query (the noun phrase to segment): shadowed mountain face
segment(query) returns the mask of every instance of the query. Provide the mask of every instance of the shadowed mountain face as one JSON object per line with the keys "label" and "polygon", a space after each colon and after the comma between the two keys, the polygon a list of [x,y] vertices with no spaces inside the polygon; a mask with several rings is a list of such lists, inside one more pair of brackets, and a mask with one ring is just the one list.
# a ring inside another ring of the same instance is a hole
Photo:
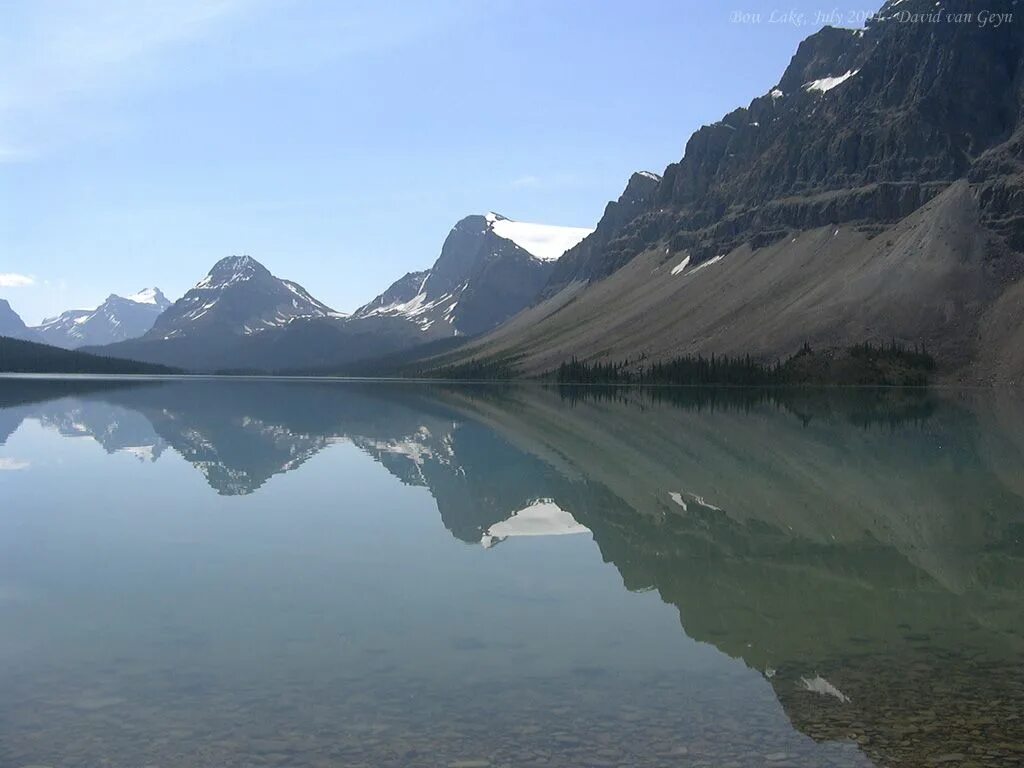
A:
{"label": "shadowed mountain face", "polygon": [[8,301],[4,299],[0,299],[0,336],[5,336],[18,339],[33,341],[40,341],[41,339],[35,331],[27,327],[21,318],[11,307]]}
{"label": "shadowed mountain face", "polygon": [[106,449],[160,462],[170,449],[198,468],[219,495],[251,495],[277,474],[302,471],[303,462],[337,442],[348,442],[374,458],[402,483],[430,490],[444,526],[458,539],[474,546],[520,547],[517,536],[591,535],[602,559],[615,565],[629,591],[653,591],[678,610],[682,632],[742,661],[769,682],[794,726],[817,741],[852,740],[877,765],[931,765],[950,756],[1009,758],[1024,735],[1024,723],[1015,715],[1024,703],[1022,601],[1024,597],[1024,408],[1013,397],[938,396],[894,391],[785,392],[701,390],[631,392],[542,388],[442,387],[239,380],[183,382],[70,390],[65,382],[0,382],[0,440],[9,439],[23,420],[34,419],[68,437],[92,436]]}
{"label": "shadowed mountain face", "polygon": [[422,333],[430,333],[426,338],[448,335],[472,336],[491,330],[533,302],[558,266],[561,255],[588,234],[591,230],[517,222],[495,213],[465,217],[457,223],[447,237],[437,260],[429,270],[407,274],[354,314],[355,320],[389,317],[405,319]]}
{"label": "shadowed mountain face", "polygon": [[774,88],[691,135],[682,158],[668,165],[661,177],[633,177],[619,200],[609,205],[594,233],[564,255],[544,292],[545,300],[443,362],[489,359],[512,364],[525,373],[548,371],[575,356],[581,360],[664,359],[684,354],[750,354],[768,363],[792,354],[806,341],[819,348],[895,339],[927,345],[950,375],[973,381],[1019,382],[1024,373],[1021,349],[1024,231],[1019,213],[1022,178],[1024,30],[1016,0],[997,0],[982,6],[971,0],[889,0],[864,30],[825,27],[802,42]]}

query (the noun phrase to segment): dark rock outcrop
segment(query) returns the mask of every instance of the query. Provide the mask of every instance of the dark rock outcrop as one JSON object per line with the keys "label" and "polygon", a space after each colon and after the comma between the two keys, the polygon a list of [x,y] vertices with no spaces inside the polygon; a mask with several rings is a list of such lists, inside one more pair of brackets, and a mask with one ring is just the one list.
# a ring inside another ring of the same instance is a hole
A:
{"label": "dark rock outcrop", "polygon": [[[667,167],[659,183],[634,205],[615,207],[592,235],[564,257],[537,307],[442,364],[468,359],[514,362],[522,372],[539,373],[568,359],[662,359],[683,353],[749,353],[769,362],[795,352],[804,339],[837,346],[896,338],[911,344],[940,337],[946,357],[939,363],[956,378],[975,381],[1016,381],[1024,377],[1015,349],[1019,314],[1010,295],[1024,275],[1024,175],[1021,158],[1024,133],[1024,27],[1013,0],[996,0],[982,9],[970,1],[905,0],[887,3],[862,30],[825,27],[802,43],[774,89],[691,135],[682,160]],[[858,240],[832,239],[843,231]]]}

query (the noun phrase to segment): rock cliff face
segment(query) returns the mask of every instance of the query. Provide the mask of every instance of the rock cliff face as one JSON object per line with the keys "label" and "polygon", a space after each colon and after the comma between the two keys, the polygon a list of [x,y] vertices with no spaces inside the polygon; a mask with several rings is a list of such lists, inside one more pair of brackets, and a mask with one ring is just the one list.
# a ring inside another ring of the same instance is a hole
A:
{"label": "rock cliff face", "polygon": [[609,274],[631,258],[642,245],[642,232],[624,232],[625,227],[652,203],[661,177],[651,172],[640,171],[631,176],[624,191],[616,201],[609,202],[594,232],[560,259],[544,289],[544,296],[551,296],[574,281],[598,279]]}
{"label": "rock cliff face", "polygon": [[752,353],[767,361],[792,353],[805,340],[831,347],[871,340],[935,341],[944,371],[974,381],[1015,381],[1024,377],[1020,344],[1020,281],[1024,273],[1024,177],[1021,158],[1024,145],[1024,25],[1012,0],[989,3],[983,18],[975,3],[905,0],[887,3],[863,30],[824,28],[802,43],[774,89],[693,134],[680,161],[668,166],[659,180],[634,176],[622,198],[609,206],[595,232],[566,254],[544,292],[545,301],[449,361],[474,358],[514,360],[522,372],[541,373],[573,355],[583,359],[662,358],[687,352]]}
{"label": "rock cliff face", "polygon": [[[943,2],[939,12],[932,2],[906,0],[895,8],[889,3],[864,31],[826,27],[803,42],[776,87],[750,104],[697,131],[689,141],[683,159],[667,168],[653,209],[644,212],[634,226],[649,226],[668,239],[674,251],[694,247],[695,261],[723,252],[752,237],[845,222],[882,225],[904,217],[953,181],[965,176],[978,158],[1012,137],[1020,117],[1021,24],[1007,23],[995,28],[947,20],[932,22],[912,20],[920,14],[974,12],[977,4]],[[1012,14],[1015,5],[1007,0],[990,8]]]}

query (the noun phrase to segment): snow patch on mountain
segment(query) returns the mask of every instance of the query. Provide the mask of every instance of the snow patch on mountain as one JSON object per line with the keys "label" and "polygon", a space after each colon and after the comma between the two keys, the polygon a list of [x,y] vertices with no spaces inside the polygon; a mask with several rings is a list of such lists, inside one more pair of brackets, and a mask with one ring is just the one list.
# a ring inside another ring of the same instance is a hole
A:
{"label": "snow patch on mountain", "polygon": [[79,346],[104,344],[138,337],[147,332],[161,312],[171,304],[158,288],[151,287],[126,297],[112,294],[101,304],[95,308],[69,310],[56,317],[45,318],[35,329],[47,343],[66,348],[75,348]]}
{"label": "snow patch on mountain", "polygon": [[[452,313],[458,303],[458,299],[450,293],[446,293],[435,299],[431,300],[423,289],[426,279],[418,292],[411,300],[403,302],[399,301],[388,305],[375,307],[359,314],[361,318],[378,317],[404,317],[413,321],[425,332],[431,328],[437,318],[429,315],[433,309],[444,307],[442,319],[450,324],[452,320]],[[468,282],[459,287],[460,292],[468,286]],[[443,306],[451,302],[448,307]]]}
{"label": "snow patch on mountain", "polygon": [[126,297],[126,300],[136,303],[158,305],[163,296],[158,288],[147,288],[136,293]]}
{"label": "snow patch on mountain", "polygon": [[593,232],[592,228],[567,227],[515,221],[490,211],[484,216],[489,227],[496,235],[512,242],[538,259],[545,261],[556,261],[567,251]]}
{"label": "snow patch on mountain", "polygon": [[274,328],[281,328],[295,321],[325,318],[346,318],[347,314],[338,312],[316,299],[298,283],[273,276],[267,268],[249,255],[235,255],[219,260],[205,276],[163,315],[153,329],[153,337],[166,340],[191,335],[197,326],[208,330],[215,327],[215,333],[249,336]]}
{"label": "snow patch on mountain", "polygon": [[806,91],[811,92],[817,91],[823,93],[827,92],[831,90],[857,74],[860,70],[850,70],[843,74],[838,76],[818,79],[807,83],[803,86]]}

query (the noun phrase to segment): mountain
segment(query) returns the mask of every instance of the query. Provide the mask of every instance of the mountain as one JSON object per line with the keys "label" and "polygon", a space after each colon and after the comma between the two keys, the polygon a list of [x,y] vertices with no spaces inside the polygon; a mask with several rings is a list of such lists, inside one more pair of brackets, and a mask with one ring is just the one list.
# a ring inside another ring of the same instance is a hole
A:
{"label": "mountain", "polygon": [[[805,342],[821,350],[894,339],[909,345],[925,343],[947,377],[976,382],[1013,382],[1024,378],[1024,222],[1019,210],[1024,194],[1024,56],[1024,24],[980,24],[973,2],[899,0],[887,3],[863,30],[825,27],[801,43],[782,77],[768,92],[693,134],[680,161],[667,166],[660,179],[633,177],[621,199],[609,205],[595,232],[566,254],[542,294],[543,300],[487,337],[444,359],[445,364],[476,359],[513,363],[521,373],[544,373],[573,356],[582,360],[665,359],[688,353],[748,354],[765,363],[789,356]],[[986,13],[1013,19],[1013,0],[989,3]],[[975,14],[973,23],[958,23],[955,13]]]}
{"label": "mountain", "polygon": [[149,331],[160,314],[172,304],[158,288],[149,288],[127,297],[112,294],[98,307],[92,310],[69,310],[54,318],[47,319],[34,329],[42,340],[51,345],[72,349],[87,345],[101,345],[139,337]]}
{"label": "mountain", "polygon": [[31,329],[27,327],[18,314],[14,311],[6,300],[0,298],[0,337],[5,337],[33,341],[40,341],[39,336]]}
{"label": "mountain", "polygon": [[150,331],[137,340],[101,347],[89,347],[93,351],[200,371],[227,370],[345,372],[354,362],[382,357],[461,336],[471,336],[487,332],[537,300],[563,253],[591,232],[587,229],[517,222],[495,213],[465,217],[451,230],[432,268],[406,275],[350,316],[330,309],[296,283],[273,276],[261,263],[246,255],[219,260],[207,276],[160,316]]}
{"label": "mountain", "polygon": [[447,236],[437,260],[431,269],[407,274],[372,301],[357,310],[352,317],[360,321],[378,317],[397,317],[409,320],[424,332],[432,331],[431,336],[454,335],[472,336],[491,330],[535,301],[553,274],[562,255],[591,233],[589,229],[518,222],[492,212],[485,215],[471,215],[459,221]]}
{"label": "mountain", "polygon": [[146,340],[168,339],[193,337],[224,338],[247,336],[282,327],[296,319],[344,317],[313,297],[297,283],[275,277],[260,263],[248,255],[226,257],[217,262],[207,275],[164,313],[145,336]]}
{"label": "mountain", "polygon": [[321,321],[328,330],[342,321],[347,315],[335,311],[315,298],[297,283],[276,277],[253,257],[244,255],[227,257],[218,261],[204,278],[160,315],[148,332],[137,339],[89,350],[183,367],[194,370],[209,370],[218,368],[275,367],[275,362],[284,364],[284,357],[277,360],[267,351],[287,346],[282,340],[290,325]]}
{"label": "mountain", "polygon": [[608,203],[593,233],[571,250],[560,260],[544,290],[544,295],[548,297],[554,295],[574,281],[584,279],[588,280],[602,277],[609,267],[609,263],[598,263],[599,256],[610,250],[628,254],[631,249],[625,242],[610,246],[625,225],[651,202],[662,178],[656,174],[648,171],[639,171],[632,174],[625,189],[617,200]]}

